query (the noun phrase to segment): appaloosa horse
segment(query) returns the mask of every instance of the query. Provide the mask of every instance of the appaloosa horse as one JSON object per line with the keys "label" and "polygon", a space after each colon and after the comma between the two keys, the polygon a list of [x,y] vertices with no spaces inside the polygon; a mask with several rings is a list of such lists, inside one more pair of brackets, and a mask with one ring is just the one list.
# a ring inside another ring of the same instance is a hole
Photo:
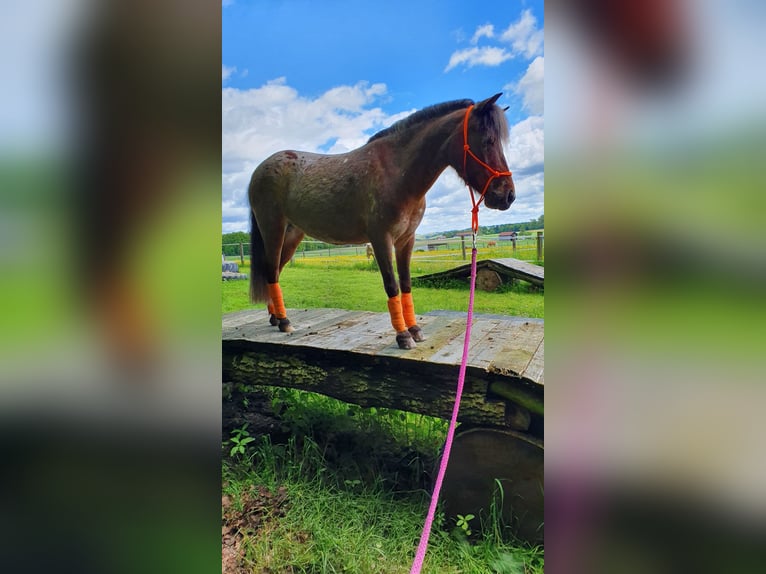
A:
{"label": "appaloosa horse", "polygon": [[[291,258],[304,235],[332,244],[372,244],[388,299],[388,307],[399,347],[407,350],[425,338],[416,321],[411,291],[410,262],[416,231],[426,209],[425,194],[448,165],[454,168],[472,190],[481,190],[479,199],[472,198],[475,215],[481,200],[491,209],[507,210],[515,198],[515,189],[501,145],[508,138],[508,127],[502,109],[495,104],[501,93],[475,104],[472,100],[451,101],[429,107],[415,113],[372,136],[365,145],[348,153],[329,155],[289,150],[275,153],[260,164],[253,173],[249,187],[249,200],[251,208],[251,253],[250,294],[252,302],[267,301],[271,324],[286,332],[292,331],[278,281],[282,268]],[[395,252],[399,281],[397,285],[392,258],[392,246]]]}

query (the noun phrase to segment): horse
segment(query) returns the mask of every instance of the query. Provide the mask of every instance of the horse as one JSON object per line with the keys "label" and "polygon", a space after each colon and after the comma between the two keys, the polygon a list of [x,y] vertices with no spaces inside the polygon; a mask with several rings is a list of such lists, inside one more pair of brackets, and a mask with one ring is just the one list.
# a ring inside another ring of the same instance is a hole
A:
{"label": "horse", "polygon": [[[472,194],[474,221],[481,201],[490,209],[507,210],[515,198],[515,187],[501,145],[508,140],[508,128],[503,109],[495,104],[502,92],[477,103],[469,99],[445,102],[422,109],[375,134],[362,146],[346,153],[329,155],[290,150],[279,151],[264,160],[253,172],[248,189],[251,226],[250,298],[253,303],[266,302],[271,324],[287,334],[293,330],[287,315],[279,280],[280,273],[305,235],[333,244],[371,244],[382,278],[392,325],[400,349],[411,349],[426,339],[416,320],[411,289],[410,262],[416,231],[426,209],[425,195],[445,168],[453,167],[470,189]],[[392,248],[395,252],[398,282],[394,273]]]}
{"label": "horse", "polygon": [[366,255],[368,262],[372,259],[374,260],[374,252],[371,244],[367,242],[366,247]]}

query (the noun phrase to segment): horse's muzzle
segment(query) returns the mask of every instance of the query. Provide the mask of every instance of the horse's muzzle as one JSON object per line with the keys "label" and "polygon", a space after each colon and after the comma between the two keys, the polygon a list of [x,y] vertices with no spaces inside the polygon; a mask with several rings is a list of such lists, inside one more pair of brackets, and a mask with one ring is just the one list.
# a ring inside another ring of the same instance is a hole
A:
{"label": "horse's muzzle", "polygon": [[488,208],[503,211],[509,209],[515,198],[515,186],[510,177],[505,177],[498,181],[496,185],[492,185],[485,197],[484,202]]}

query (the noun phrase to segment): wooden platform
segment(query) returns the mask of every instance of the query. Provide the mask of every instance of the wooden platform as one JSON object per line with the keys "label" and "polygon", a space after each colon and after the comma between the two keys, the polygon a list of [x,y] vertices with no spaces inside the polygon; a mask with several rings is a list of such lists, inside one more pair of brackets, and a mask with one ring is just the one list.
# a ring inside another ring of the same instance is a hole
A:
{"label": "wooden platform", "polygon": [[[427,339],[412,350],[401,350],[396,345],[388,314],[330,309],[290,309],[287,313],[296,331],[288,335],[269,325],[266,310],[251,310],[224,315],[222,328],[223,382],[241,385],[269,385],[291,387],[317,392],[359,405],[394,408],[446,418],[451,414],[465,334],[465,313],[435,312],[417,316]],[[460,418],[461,422],[504,427],[527,431],[531,420],[543,416],[544,320],[494,315],[475,315]]]}
{"label": "wooden platform", "polygon": [[[497,258],[477,261],[477,270],[487,269],[495,272],[503,277],[523,280],[539,287],[544,287],[544,267],[514,258]],[[471,265],[467,264],[447,271],[417,277],[412,280],[421,283],[427,283],[434,280],[450,278],[469,278]]]}

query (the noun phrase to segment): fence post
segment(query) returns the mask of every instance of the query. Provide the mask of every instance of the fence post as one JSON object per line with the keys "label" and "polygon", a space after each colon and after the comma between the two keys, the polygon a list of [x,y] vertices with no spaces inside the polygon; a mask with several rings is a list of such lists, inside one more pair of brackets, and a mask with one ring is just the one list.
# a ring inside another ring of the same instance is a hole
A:
{"label": "fence post", "polygon": [[537,260],[542,262],[543,258],[543,232],[538,230],[537,235]]}
{"label": "fence post", "polygon": [[512,243],[512,249],[514,254],[516,253],[517,247],[517,241],[516,237],[512,237],[511,239]]}
{"label": "fence post", "polygon": [[244,253],[243,244],[241,241],[239,244],[240,254],[240,256],[241,264],[244,265]]}
{"label": "fence post", "polygon": [[461,235],[461,240],[462,256],[463,260],[466,260],[465,238],[466,237]]}

